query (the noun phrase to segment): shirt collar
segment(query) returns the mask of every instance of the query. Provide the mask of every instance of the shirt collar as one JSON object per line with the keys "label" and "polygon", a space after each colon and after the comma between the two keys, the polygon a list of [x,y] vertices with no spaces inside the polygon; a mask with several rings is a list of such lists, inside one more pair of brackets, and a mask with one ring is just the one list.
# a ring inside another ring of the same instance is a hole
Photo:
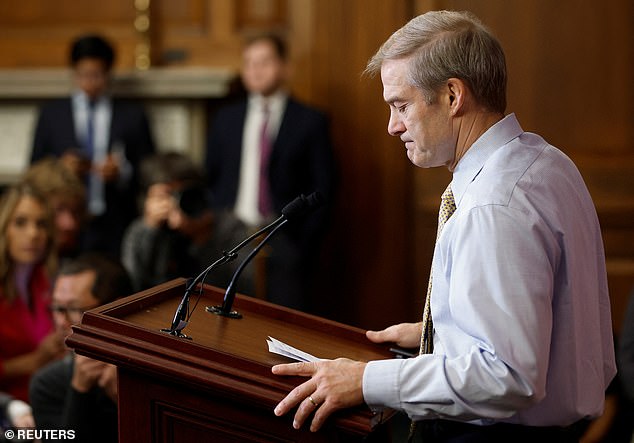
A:
{"label": "shirt collar", "polygon": [[272,112],[276,112],[281,109],[282,109],[288,97],[288,95],[284,90],[280,90],[267,97],[265,97],[259,94],[249,94],[248,101],[249,107],[252,107],[256,109],[261,109],[262,105],[266,101],[269,107]]}
{"label": "shirt collar", "polygon": [[511,113],[496,123],[481,135],[466,152],[462,159],[458,163],[453,173],[453,179],[451,184],[453,195],[458,206],[468,186],[479,173],[487,160],[493,153],[523,133],[515,114]]}
{"label": "shirt collar", "polygon": [[[84,109],[88,109],[89,104],[89,100],[87,95],[80,89],[77,89],[72,92],[71,100],[75,106],[79,106]],[[107,95],[102,95],[98,97],[94,104],[96,107],[99,106],[108,105],[110,100]]]}

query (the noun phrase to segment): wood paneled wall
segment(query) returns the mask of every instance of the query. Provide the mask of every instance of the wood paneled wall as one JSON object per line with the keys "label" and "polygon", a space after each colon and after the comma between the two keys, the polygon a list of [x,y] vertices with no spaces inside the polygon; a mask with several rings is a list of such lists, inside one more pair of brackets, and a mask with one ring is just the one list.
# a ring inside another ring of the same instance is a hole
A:
{"label": "wood paneled wall", "polygon": [[9,0],[0,0],[0,67],[18,68],[66,66],[68,58],[68,42],[79,33],[98,31],[111,38],[119,54],[118,66],[126,66],[126,60],[130,60],[129,66],[133,66],[133,52],[137,36],[133,24],[135,16],[135,10],[133,1],[122,1],[104,2],[73,0],[48,1],[44,0],[27,0],[16,2]]}
{"label": "wood paneled wall", "polygon": [[309,62],[315,74],[309,98],[330,113],[341,172],[341,181],[336,222],[333,231],[330,257],[331,293],[323,291],[330,299],[325,313],[368,327],[386,326],[395,321],[419,317],[411,311],[413,306],[420,302],[422,313],[422,297],[413,290],[413,264],[416,251],[412,239],[412,169],[401,142],[387,135],[387,107],[383,101],[380,80],[361,77],[368,59],[391,33],[408,20],[412,12],[407,3],[355,0],[320,0],[315,2],[315,44],[319,51]]}
{"label": "wood paneled wall", "polygon": [[[382,101],[380,80],[360,77],[367,60],[389,35],[416,14],[431,9],[472,10],[498,35],[506,51],[509,71],[509,112],[516,112],[525,129],[537,132],[570,155],[579,165],[588,182],[598,208],[604,229],[617,331],[627,291],[634,282],[634,136],[634,52],[634,4],[629,0],[595,1],[553,0],[344,0],[152,0],[151,33],[153,61],[163,66],[218,66],[238,68],[241,38],[259,29],[272,28],[289,37],[294,73],[292,87],[294,94],[329,113],[342,177],[335,218],[325,249],[320,292],[315,304],[318,313],[364,327],[379,327],[398,321],[415,321],[419,317],[428,273],[439,196],[451,177],[446,170],[420,170],[409,164],[400,142],[386,135],[388,109]],[[120,55],[117,69],[131,69],[134,65],[134,51],[142,36],[133,27],[136,14],[134,0],[91,1],[79,0],[24,0],[18,3],[0,0],[0,68],[64,66],[68,41],[79,32],[101,31],[115,42]]]}

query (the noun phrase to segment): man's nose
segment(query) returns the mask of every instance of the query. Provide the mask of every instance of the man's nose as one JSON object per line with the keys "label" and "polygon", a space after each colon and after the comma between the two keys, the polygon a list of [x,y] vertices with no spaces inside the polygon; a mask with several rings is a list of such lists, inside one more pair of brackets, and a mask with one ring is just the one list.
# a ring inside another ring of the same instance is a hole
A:
{"label": "man's nose", "polygon": [[387,129],[389,134],[393,136],[398,136],[404,132],[405,132],[405,127],[401,119],[396,114],[394,110],[391,110]]}
{"label": "man's nose", "polygon": [[55,322],[57,327],[57,330],[61,332],[64,336],[69,335],[71,331],[71,327],[73,324],[69,319],[67,315],[60,315],[55,318]]}

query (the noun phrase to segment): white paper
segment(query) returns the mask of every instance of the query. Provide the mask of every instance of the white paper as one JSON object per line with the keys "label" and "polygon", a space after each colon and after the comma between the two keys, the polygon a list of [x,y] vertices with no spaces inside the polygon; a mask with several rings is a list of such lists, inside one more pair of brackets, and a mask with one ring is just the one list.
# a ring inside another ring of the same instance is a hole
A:
{"label": "white paper", "polygon": [[308,362],[317,361],[321,359],[295,348],[269,336],[267,341],[269,352],[284,356],[300,362]]}

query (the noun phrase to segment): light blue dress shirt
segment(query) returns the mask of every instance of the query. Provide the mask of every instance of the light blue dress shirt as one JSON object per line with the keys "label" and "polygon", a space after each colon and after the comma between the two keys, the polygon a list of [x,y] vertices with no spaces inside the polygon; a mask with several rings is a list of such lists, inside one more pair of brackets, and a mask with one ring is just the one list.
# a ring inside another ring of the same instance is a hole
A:
{"label": "light blue dress shirt", "polygon": [[494,125],[477,140],[459,162],[453,174],[452,189],[458,208],[443,229],[434,251],[431,308],[434,325],[434,353],[407,360],[370,361],[364,373],[363,390],[365,401],[372,409],[392,408],[405,411],[412,419],[446,418],[480,424],[489,424],[498,421],[538,426],[567,425],[585,417],[594,417],[602,412],[604,392],[616,372],[604,252],[600,229],[594,205],[578,170],[567,156],[535,134],[524,132],[512,113]]}
{"label": "light blue dress shirt", "polygon": [[[109,152],[117,156],[119,164],[119,177],[117,183],[122,188],[128,184],[132,176],[132,167],[125,155],[125,147],[120,140],[110,140],[110,132],[113,108],[112,101],[109,96],[100,96],[93,105],[93,147],[94,151],[90,160],[95,164],[100,164],[104,162]],[[78,90],[73,92],[71,99],[75,129],[79,141],[85,144],[88,133],[88,121],[90,114],[88,96],[82,91]],[[105,184],[98,174],[93,172],[88,177],[87,190],[88,212],[94,216],[99,216],[104,214],[106,210]]]}

